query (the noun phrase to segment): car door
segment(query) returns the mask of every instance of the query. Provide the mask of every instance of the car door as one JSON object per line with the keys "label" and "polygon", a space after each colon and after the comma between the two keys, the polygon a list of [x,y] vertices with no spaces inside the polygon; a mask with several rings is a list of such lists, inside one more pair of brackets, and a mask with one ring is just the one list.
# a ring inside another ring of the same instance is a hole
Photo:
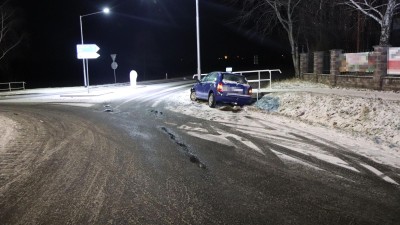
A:
{"label": "car door", "polygon": [[197,98],[202,99],[208,99],[208,94],[211,88],[212,89],[214,86],[214,84],[217,77],[218,73],[212,72],[207,75],[200,81],[197,89],[196,90],[196,94]]}
{"label": "car door", "polygon": [[197,98],[201,99],[205,99],[208,98],[204,96],[206,96],[205,91],[205,85],[208,79],[209,75],[209,74],[207,75],[200,80],[196,87],[196,94]]}
{"label": "car door", "polygon": [[204,90],[206,95],[206,98],[208,98],[208,94],[210,93],[210,90],[215,90],[216,86],[216,82],[218,74],[218,72],[211,72],[209,76],[207,81],[204,86]]}

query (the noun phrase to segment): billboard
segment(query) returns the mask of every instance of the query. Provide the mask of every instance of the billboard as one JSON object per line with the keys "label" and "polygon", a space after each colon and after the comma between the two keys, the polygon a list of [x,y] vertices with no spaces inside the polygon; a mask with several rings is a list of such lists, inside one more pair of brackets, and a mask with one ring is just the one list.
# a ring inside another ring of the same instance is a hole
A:
{"label": "billboard", "polygon": [[344,56],[342,59],[340,68],[340,72],[374,72],[375,68],[375,62],[374,58],[370,52],[363,52],[359,53],[350,53],[344,54]]}
{"label": "billboard", "polygon": [[400,75],[400,48],[389,48],[388,55],[388,57],[387,74],[392,75]]}

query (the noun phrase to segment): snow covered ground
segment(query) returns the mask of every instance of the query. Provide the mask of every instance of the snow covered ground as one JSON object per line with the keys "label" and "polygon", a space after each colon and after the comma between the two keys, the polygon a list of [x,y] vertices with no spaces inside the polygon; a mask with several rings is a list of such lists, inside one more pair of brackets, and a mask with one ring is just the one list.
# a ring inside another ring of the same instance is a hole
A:
{"label": "snow covered ground", "polygon": [[[273,82],[273,89],[255,104],[240,109],[226,106],[218,106],[216,110],[209,108],[205,102],[191,102],[189,96],[190,90],[176,92],[173,97],[169,95],[153,104],[153,108],[164,101],[169,101],[169,109],[176,112],[222,123],[248,132],[257,137],[276,139],[276,143],[283,143],[278,140],[280,135],[286,136],[294,130],[308,134],[314,137],[318,137],[327,144],[334,143],[361,155],[368,157],[378,162],[400,168],[400,93],[338,88],[330,88],[325,85],[297,80]],[[114,98],[128,95],[135,95],[140,89],[153,88],[151,85],[147,87],[141,87],[133,91],[126,86],[94,88],[90,94],[85,93],[85,89],[81,87],[76,90],[65,89],[65,95],[56,94],[43,96],[39,95],[28,99],[15,99],[10,101],[54,102],[59,103],[65,99],[68,103],[76,106],[89,107],[95,103],[110,102]],[[0,153],[4,144],[13,139],[18,133],[17,124],[0,113]],[[327,161],[339,160],[336,164],[345,165],[338,159],[333,159],[331,155],[319,150],[312,151],[313,146],[298,146],[299,142],[294,143],[286,143],[291,149],[300,151],[305,154],[313,154],[317,157],[321,157],[322,152],[327,157]],[[274,128],[280,134],[272,134],[267,130],[263,129],[260,124]],[[42,92],[49,93],[59,93],[61,89],[49,89]],[[217,132],[225,134],[213,137],[219,138],[231,135],[221,131]],[[36,90],[27,90],[22,93],[37,93],[42,91]],[[83,91],[77,95],[75,91]],[[281,153],[275,153],[284,158]]]}
{"label": "snow covered ground", "polygon": [[[269,110],[276,114],[283,115],[297,120],[338,130],[345,132],[353,136],[362,136],[372,140],[378,144],[383,144],[394,149],[400,149],[400,93],[368,90],[347,89],[339,88],[330,88],[321,84],[317,84],[296,80],[279,82],[274,85],[274,89],[286,89],[295,88],[296,92],[284,91],[286,92],[275,92],[266,96],[258,102],[259,109],[269,105],[271,101],[278,102],[279,106],[277,109]],[[314,84],[316,89],[311,89]]]}
{"label": "snow covered ground", "polygon": [[8,118],[3,116],[0,113],[0,125],[1,123],[0,130],[0,153],[2,153],[2,151],[7,142],[8,142],[14,138],[17,135],[16,122]]}
{"label": "snow covered ground", "polygon": [[245,117],[251,117],[282,130],[283,136],[291,132],[279,127],[280,123],[297,130],[318,137],[322,137],[364,156],[371,158],[379,162],[400,168],[400,93],[338,88],[331,88],[325,85],[297,80],[273,82],[273,90],[253,105],[241,109],[227,106],[220,106],[215,109],[209,108],[205,102],[192,102],[189,98],[190,90],[178,93],[169,109],[173,111],[231,125],[243,129],[243,125],[252,126],[256,131],[258,126],[253,120],[249,120]]}

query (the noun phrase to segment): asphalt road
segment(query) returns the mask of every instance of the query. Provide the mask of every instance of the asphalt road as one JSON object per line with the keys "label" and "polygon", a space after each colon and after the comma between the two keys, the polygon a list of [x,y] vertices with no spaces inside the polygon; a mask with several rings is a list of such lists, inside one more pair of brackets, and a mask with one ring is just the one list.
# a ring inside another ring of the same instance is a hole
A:
{"label": "asphalt road", "polygon": [[[367,164],[387,173],[400,174],[398,169],[377,163],[331,143],[325,144],[293,130],[287,137],[280,136],[280,142],[291,142],[295,139],[299,146],[315,146],[330,152],[356,168],[358,172],[334,165],[310,156],[299,154],[271,140],[244,134],[239,128],[207,119],[172,112],[166,109],[169,103],[159,99],[172,98],[176,91],[189,88],[185,85],[171,83],[168,90],[164,87],[108,100],[89,107],[77,107],[60,103],[36,103],[24,104],[0,103],[0,113],[17,122],[17,137],[0,150],[0,224],[400,224],[400,191],[399,186],[386,182],[359,164]],[[298,163],[284,163],[273,151],[303,159],[323,169],[314,169]],[[277,127],[285,127],[285,124],[260,124],[261,128],[273,133]],[[208,141],[193,134],[200,131],[206,137],[225,137]]]}

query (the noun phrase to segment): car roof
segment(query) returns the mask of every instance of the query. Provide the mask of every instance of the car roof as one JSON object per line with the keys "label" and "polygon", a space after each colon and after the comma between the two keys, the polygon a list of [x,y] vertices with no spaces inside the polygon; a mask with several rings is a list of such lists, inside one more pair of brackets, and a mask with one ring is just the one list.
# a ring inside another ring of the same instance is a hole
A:
{"label": "car roof", "polygon": [[232,75],[243,76],[242,74],[236,73],[227,72],[219,71],[213,71],[221,74],[228,74]]}

